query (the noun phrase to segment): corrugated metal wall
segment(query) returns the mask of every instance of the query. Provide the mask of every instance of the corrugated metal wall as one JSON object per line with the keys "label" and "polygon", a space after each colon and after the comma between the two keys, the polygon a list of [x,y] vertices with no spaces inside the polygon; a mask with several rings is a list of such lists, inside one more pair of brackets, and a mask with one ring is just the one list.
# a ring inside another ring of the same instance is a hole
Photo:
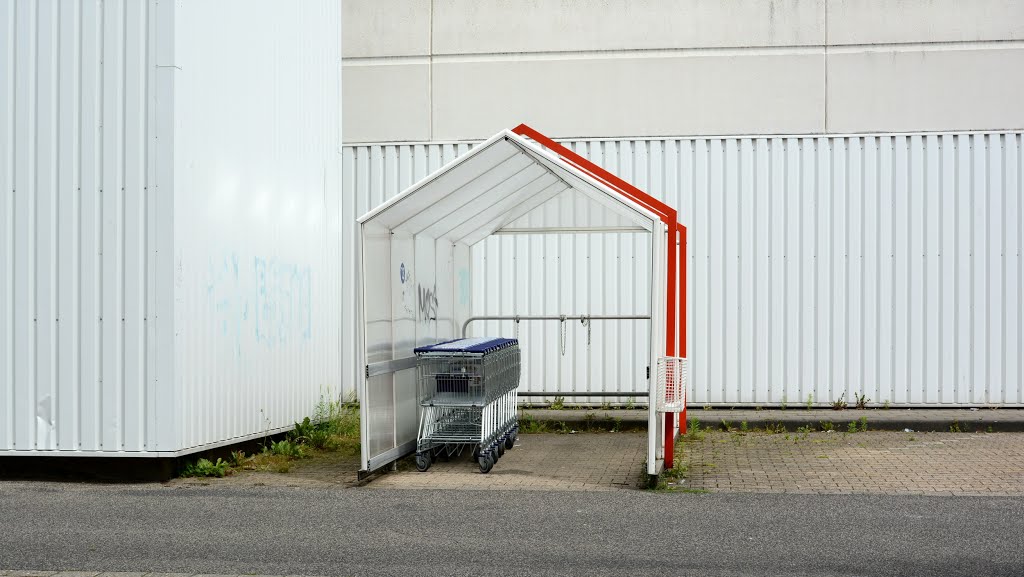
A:
{"label": "corrugated metal wall", "polygon": [[0,450],[136,451],[160,449],[162,439],[152,417],[159,401],[155,387],[156,375],[148,368],[156,352],[151,337],[152,285],[157,213],[154,198],[154,77],[149,73],[155,63],[154,39],[157,24],[155,2],[73,2],[0,0],[0,313]]}
{"label": "corrugated metal wall", "polygon": [[[693,404],[734,405],[828,403],[843,394],[865,393],[873,402],[900,405],[1024,405],[1022,250],[1024,178],[1024,146],[1021,132],[829,137],[699,138],[569,142],[576,151],[677,208],[690,231],[688,338]],[[492,237],[474,251],[474,313],[479,314],[639,313],[648,311],[640,281],[646,276],[643,235],[577,235],[559,237]],[[646,390],[643,331],[624,321],[594,324],[587,345],[587,331],[576,322],[567,328],[564,356],[558,324],[521,326],[526,362],[524,388],[535,391]],[[345,149],[343,205],[346,240],[354,240],[355,218],[470,148],[465,144],[351,146]],[[346,285],[342,351],[348,374],[360,378],[351,358],[355,311]],[[480,332],[514,334],[509,324],[479,327]],[[351,271],[354,256],[349,248],[342,266]]]}
{"label": "corrugated metal wall", "polygon": [[312,415],[319,400],[338,396],[341,385],[339,301],[341,289],[340,170],[340,3],[335,0],[293,2],[286,0],[190,0],[176,3],[175,108],[175,382],[179,389],[179,448],[187,449],[287,428]]}

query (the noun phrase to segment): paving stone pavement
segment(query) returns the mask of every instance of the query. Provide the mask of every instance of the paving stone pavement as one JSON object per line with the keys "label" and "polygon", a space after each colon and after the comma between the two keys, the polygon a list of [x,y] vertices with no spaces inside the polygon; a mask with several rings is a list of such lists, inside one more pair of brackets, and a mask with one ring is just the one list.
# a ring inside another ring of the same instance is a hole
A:
{"label": "paving stone pavement", "polygon": [[757,492],[839,494],[866,493],[944,495],[1024,496],[1024,433],[914,433],[896,432],[824,433],[731,433],[716,431],[704,433],[703,439],[687,438],[683,444],[683,464],[687,469],[684,487],[719,492]]}
{"label": "paving stone pavement", "polygon": [[426,473],[417,471],[413,463],[407,460],[400,465],[398,471],[383,475],[369,484],[371,488],[445,489],[511,490],[517,489],[538,490],[610,491],[639,488],[646,458],[646,433],[581,433],[577,434],[522,434],[513,449],[506,452],[488,474],[481,474],[475,462],[468,453],[450,460],[435,462]]}

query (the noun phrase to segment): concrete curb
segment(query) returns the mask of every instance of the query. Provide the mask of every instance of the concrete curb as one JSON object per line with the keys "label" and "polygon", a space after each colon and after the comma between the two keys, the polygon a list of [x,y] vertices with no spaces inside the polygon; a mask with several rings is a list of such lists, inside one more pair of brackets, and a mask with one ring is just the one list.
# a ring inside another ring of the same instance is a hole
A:
{"label": "concrete curb", "polygon": [[[720,428],[726,425],[738,429],[744,421],[750,429],[782,426],[791,431],[804,427],[821,428],[821,423],[831,423],[838,430],[844,430],[848,423],[867,418],[868,430],[935,432],[1024,432],[1024,409],[878,409],[833,411],[828,409],[748,410],[730,410],[689,408],[687,418],[691,423],[696,419],[704,428]],[[647,410],[524,409],[519,412],[538,421],[563,422],[570,426],[589,422],[598,424],[619,419],[623,426],[646,426],[648,415]]]}

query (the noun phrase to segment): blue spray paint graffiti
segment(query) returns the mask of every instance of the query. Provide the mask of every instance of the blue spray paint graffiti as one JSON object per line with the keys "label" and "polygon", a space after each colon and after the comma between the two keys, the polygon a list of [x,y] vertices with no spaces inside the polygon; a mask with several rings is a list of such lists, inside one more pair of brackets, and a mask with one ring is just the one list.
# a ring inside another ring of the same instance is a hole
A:
{"label": "blue spray paint graffiti", "polygon": [[245,267],[238,253],[232,253],[217,261],[209,259],[206,292],[213,328],[231,348],[236,360],[240,360],[245,351],[244,342],[253,335],[257,343],[268,348],[296,341],[310,341],[312,334],[312,274],[310,266],[279,262],[275,259],[253,257],[252,268]]}
{"label": "blue spray paint graffiti", "polygon": [[237,361],[241,356],[243,325],[249,318],[249,301],[245,296],[241,287],[238,255],[233,253],[224,257],[217,264],[211,258],[208,264],[207,298],[210,306],[214,313],[214,321],[219,328],[222,337],[230,342],[233,354]]}
{"label": "blue spray paint graffiti", "polygon": [[268,260],[256,257],[254,263],[256,292],[255,319],[255,333],[257,342],[273,347],[278,344],[285,344],[292,338],[311,339],[311,267],[278,262],[274,259]]}

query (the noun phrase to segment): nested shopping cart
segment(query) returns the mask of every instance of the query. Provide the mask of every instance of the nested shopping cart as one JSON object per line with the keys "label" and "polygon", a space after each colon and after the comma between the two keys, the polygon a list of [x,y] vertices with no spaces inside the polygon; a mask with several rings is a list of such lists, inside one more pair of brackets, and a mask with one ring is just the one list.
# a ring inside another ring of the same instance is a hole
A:
{"label": "nested shopping cart", "polygon": [[517,393],[520,375],[520,350],[516,339],[492,338],[466,338],[416,348],[418,392],[421,410],[417,441],[416,463],[419,471],[427,471],[436,456],[460,454],[467,446],[472,448],[481,472],[487,473],[507,449],[513,448],[519,429],[516,413]]}

